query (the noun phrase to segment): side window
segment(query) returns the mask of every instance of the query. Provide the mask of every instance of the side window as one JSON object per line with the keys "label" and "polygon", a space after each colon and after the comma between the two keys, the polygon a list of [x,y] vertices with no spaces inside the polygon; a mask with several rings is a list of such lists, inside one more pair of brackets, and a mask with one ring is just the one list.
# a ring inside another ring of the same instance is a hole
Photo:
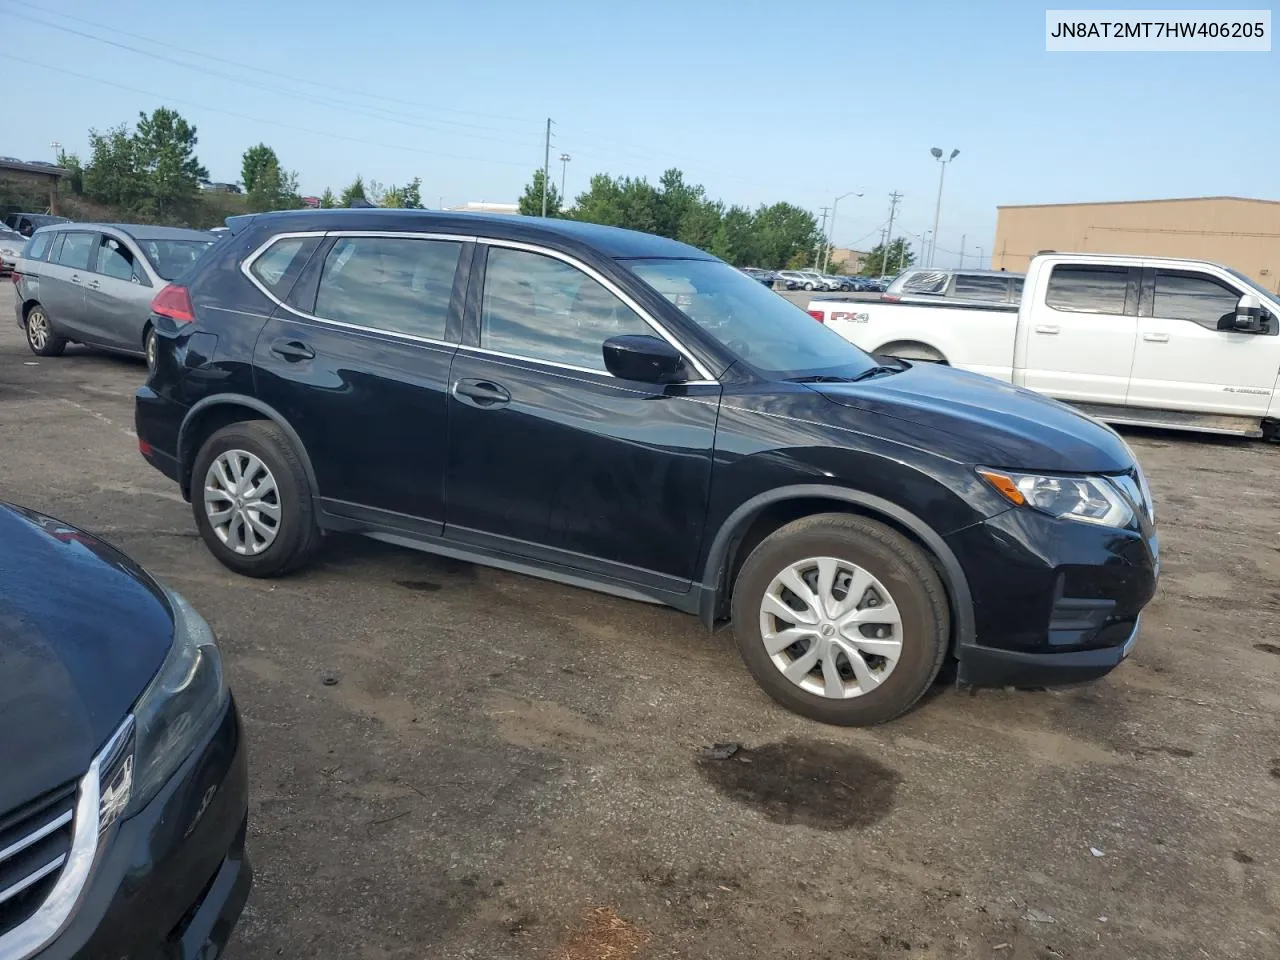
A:
{"label": "side window", "polygon": [[97,265],[96,272],[107,276],[126,281],[132,280],[136,269],[132,253],[116,238],[103,235],[97,253]]}
{"label": "side window", "polygon": [[54,233],[42,233],[34,236],[30,240],[24,253],[24,258],[32,260],[43,260],[48,253]]}
{"label": "side window", "polygon": [[1122,315],[1125,311],[1129,271],[1127,267],[1115,268],[1065,264],[1059,264],[1052,268],[1046,292],[1046,304],[1054,309],[1070,312]]}
{"label": "side window", "polygon": [[318,317],[396,333],[444,340],[454,279],[462,242],[386,237],[347,237],[338,239],[326,257],[318,284],[315,313]]}
{"label": "side window", "polygon": [[1222,282],[1205,274],[1177,273],[1157,270],[1155,275],[1153,305],[1153,316],[1157,318],[1187,320],[1216,331],[1222,318],[1234,315],[1240,293]]}
{"label": "side window", "polygon": [[605,372],[602,347],[605,340],[622,334],[653,335],[653,331],[635,312],[591,277],[565,262],[545,255],[493,246],[488,251],[482,306],[480,347],[503,353]]}
{"label": "side window", "polygon": [[250,271],[257,280],[279,300],[285,300],[303,267],[320,242],[318,237],[286,238],[276,241],[253,261]]}
{"label": "side window", "polygon": [[97,234],[84,232],[68,232],[57,255],[59,264],[76,269],[89,270],[91,256],[95,250]]}
{"label": "side window", "polygon": [[955,279],[954,292],[955,297],[1003,303],[1007,298],[1007,278],[995,276],[973,275],[958,274]]}

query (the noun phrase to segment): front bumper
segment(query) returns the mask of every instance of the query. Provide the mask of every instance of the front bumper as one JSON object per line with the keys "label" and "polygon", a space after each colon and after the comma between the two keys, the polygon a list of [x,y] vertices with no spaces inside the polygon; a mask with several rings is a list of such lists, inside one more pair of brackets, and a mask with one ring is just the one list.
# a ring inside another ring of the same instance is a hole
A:
{"label": "front bumper", "polygon": [[1141,611],[1154,595],[1159,569],[1158,541],[1154,528],[1144,520],[1141,529],[1121,530],[1056,519],[1029,509],[1014,509],[950,535],[947,540],[965,571],[973,601],[974,636],[956,646],[960,682],[981,686],[1048,686],[1089,681],[1107,674],[1127,657],[1136,640]]}
{"label": "front bumper", "polygon": [[248,787],[247,760],[239,718],[231,699],[211,734],[145,808],[119,824],[107,838],[74,915],[56,939],[32,960],[212,960],[220,956],[249,894],[253,874],[245,850]]}

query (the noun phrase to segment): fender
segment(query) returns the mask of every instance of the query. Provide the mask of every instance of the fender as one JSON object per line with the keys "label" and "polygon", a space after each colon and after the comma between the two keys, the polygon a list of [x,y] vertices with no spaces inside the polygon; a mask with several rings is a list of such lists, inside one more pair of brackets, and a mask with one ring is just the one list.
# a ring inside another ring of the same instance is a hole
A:
{"label": "fender", "polygon": [[762,508],[781,501],[804,498],[822,498],[844,502],[891,520],[908,530],[922,542],[938,561],[944,583],[953,602],[957,647],[973,645],[977,641],[972,596],[963,570],[955,555],[940,535],[921,519],[897,504],[856,490],[820,484],[796,484],[777,488],[760,494],[739,505],[722,524],[712,542],[704,568],[699,615],[710,630],[721,594],[729,548],[735,534],[741,532]]}
{"label": "fender", "polygon": [[312,497],[317,499],[320,494],[315,474],[308,453],[299,436],[282,414],[269,405],[255,398],[239,394],[224,393],[211,395],[202,399],[192,406],[185,416],[178,432],[178,455],[181,468],[185,473],[189,472],[190,462],[194,457],[195,451],[190,451],[190,456],[183,455],[188,439],[188,429],[204,410],[217,406],[238,406],[250,408],[271,420],[284,431],[301,461]]}

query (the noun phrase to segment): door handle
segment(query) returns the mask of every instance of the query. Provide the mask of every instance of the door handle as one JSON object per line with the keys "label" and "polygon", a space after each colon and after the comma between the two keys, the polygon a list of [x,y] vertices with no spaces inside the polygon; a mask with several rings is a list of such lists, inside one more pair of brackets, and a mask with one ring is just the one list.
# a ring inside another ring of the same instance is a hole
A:
{"label": "door handle", "polygon": [[1160,343],[1169,342],[1170,338],[1169,334],[1165,333],[1149,332],[1143,334],[1143,340],[1149,342],[1156,342]]}
{"label": "door handle", "polygon": [[505,405],[511,400],[510,393],[502,386],[486,380],[470,379],[461,379],[454,384],[453,391],[454,395],[460,399],[473,405],[486,408]]}
{"label": "door handle", "polygon": [[77,284],[77,285],[82,283],[80,276],[76,274],[72,274],[70,279],[72,283]]}
{"label": "door handle", "polygon": [[315,358],[315,351],[305,343],[295,340],[277,340],[270,345],[270,352],[290,362],[297,362],[303,360],[309,360]]}
{"label": "door handle", "polygon": [[100,286],[100,282],[97,280],[90,280],[87,284],[88,287],[92,289],[98,289]]}
{"label": "door handle", "polygon": [[1060,329],[1059,325],[1043,324],[1037,324],[1035,327],[1035,332],[1040,334],[1055,335],[1059,333]]}

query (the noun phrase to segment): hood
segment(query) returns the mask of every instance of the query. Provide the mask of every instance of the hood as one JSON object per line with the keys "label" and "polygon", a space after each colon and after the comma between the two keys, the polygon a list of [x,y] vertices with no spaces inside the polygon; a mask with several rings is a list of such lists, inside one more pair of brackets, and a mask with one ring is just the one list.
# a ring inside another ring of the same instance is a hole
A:
{"label": "hood", "polygon": [[114,732],[161,665],[173,641],[173,620],[168,601],[156,583],[128,558],[104,542],[56,520],[0,502],[0,771],[0,817],[31,799],[85,774],[95,753]]}
{"label": "hood", "polygon": [[1135,459],[1125,442],[1110,428],[1071,407],[1037,393],[989,378],[937,364],[917,363],[903,371],[857,383],[827,383],[810,385],[834,403],[898,419],[926,429],[926,441],[938,452],[969,463],[1014,469],[1075,473],[1121,472],[1130,469]]}

